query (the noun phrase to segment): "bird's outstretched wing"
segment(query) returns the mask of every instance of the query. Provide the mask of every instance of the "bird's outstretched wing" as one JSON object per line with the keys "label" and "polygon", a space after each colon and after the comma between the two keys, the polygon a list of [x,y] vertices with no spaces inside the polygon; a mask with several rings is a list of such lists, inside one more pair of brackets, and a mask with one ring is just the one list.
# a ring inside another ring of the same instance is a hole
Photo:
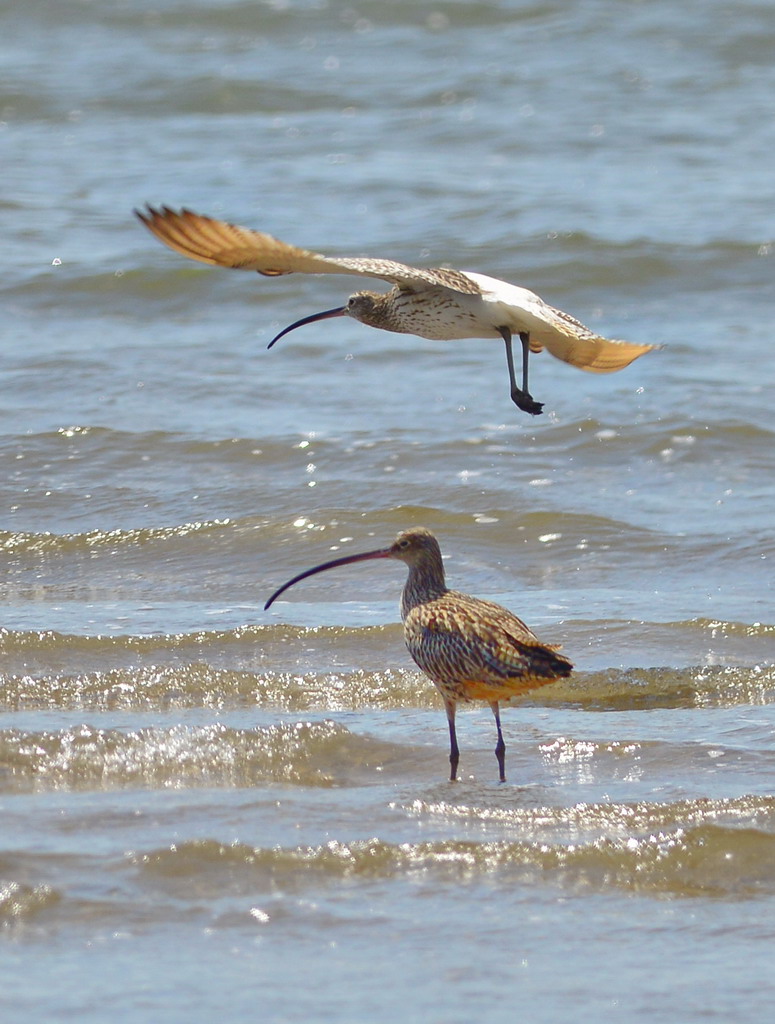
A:
{"label": "bird's outstretched wing", "polygon": [[542,312],[551,325],[552,330],[531,332],[531,343],[535,337],[554,357],[586,371],[596,373],[610,373],[624,368],[640,356],[662,346],[649,344],[638,344],[621,340],[609,339],[597,334],[570,315],[542,302]]}
{"label": "bird's outstretched wing", "polygon": [[596,334],[570,315],[549,305],[529,290],[477,274],[444,268],[417,268],[386,259],[351,257],[330,257],[294,246],[264,233],[198,214],[186,209],[176,211],[166,206],[158,209],[148,206],[145,211],[135,211],[138,217],[159,240],[184,256],[207,264],[252,271],[268,276],[296,273],[353,275],[384,280],[407,292],[441,288],[463,295],[482,296],[505,301],[502,324],[509,324],[514,316],[513,329],[530,332],[530,348],[536,352],[545,347],[555,357],[589,372],[606,373],[618,370],[657,346],[610,340]]}
{"label": "bird's outstretched wing", "polygon": [[368,258],[329,257],[288,244],[270,235],[198,214],[186,209],[176,211],[166,206],[158,209],[148,206],[146,211],[135,210],[136,215],[161,242],[189,258],[212,265],[254,271],[267,276],[275,276],[294,273],[354,275],[382,279],[409,291],[417,286],[438,285],[469,294],[479,294],[479,288],[465,275],[453,270],[416,268],[389,260]]}

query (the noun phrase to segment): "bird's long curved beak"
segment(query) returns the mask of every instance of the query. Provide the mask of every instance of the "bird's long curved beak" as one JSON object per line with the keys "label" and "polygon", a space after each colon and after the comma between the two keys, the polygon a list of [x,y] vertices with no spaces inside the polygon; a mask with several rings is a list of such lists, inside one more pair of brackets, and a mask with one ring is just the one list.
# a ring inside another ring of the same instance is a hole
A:
{"label": "bird's long curved beak", "polygon": [[308,577],[326,570],[361,561],[391,557],[392,550],[388,548],[341,557],[318,565],[295,576],[275,591],[265,603],[264,610],[268,609],[281,594],[296,583]]}
{"label": "bird's long curved beak", "polygon": [[282,337],[298,327],[321,320],[345,315],[346,307],[339,307],[325,311],[305,317],[291,324],[274,337],[267,347],[269,349]]}

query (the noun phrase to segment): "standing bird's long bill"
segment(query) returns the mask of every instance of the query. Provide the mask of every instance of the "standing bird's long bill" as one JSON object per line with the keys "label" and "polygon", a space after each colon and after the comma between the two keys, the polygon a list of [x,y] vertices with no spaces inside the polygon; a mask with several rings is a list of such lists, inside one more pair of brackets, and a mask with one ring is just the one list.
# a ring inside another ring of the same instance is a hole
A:
{"label": "standing bird's long bill", "polygon": [[320,564],[297,575],[285,583],[273,593],[263,606],[266,611],[282,593],[301,580],[326,570],[361,561],[385,558],[390,558],[392,554],[392,549],[386,548],[364,553],[345,556]]}
{"label": "standing bird's long bill", "polygon": [[313,322],[345,315],[345,311],[346,307],[339,307],[325,311],[305,317],[293,323],[276,335],[266,348],[271,349],[278,340],[293,330],[297,328]]}

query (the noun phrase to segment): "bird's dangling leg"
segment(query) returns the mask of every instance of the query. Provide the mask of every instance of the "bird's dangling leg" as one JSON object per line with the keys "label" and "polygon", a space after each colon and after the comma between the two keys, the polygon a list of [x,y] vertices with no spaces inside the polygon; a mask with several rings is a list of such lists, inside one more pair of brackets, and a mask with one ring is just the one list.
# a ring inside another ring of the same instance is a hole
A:
{"label": "bird's dangling leg", "polygon": [[490,705],[495,718],[498,739],[496,745],[495,752],[499,767],[499,781],[504,784],[506,780],[505,771],[505,744],[502,733],[499,709],[499,703],[493,700]]}
{"label": "bird's dangling leg", "polygon": [[449,700],[445,700],[445,705],[449,727],[450,745],[450,753],[449,757],[450,765],[450,781],[456,781],[459,758],[459,750],[456,737],[455,719],[456,705],[454,701]]}
{"label": "bird's dangling leg", "polygon": [[505,342],[512,400],[520,409],[533,415],[542,413],[543,403],[536,402],[529,393],[528,386],[529,332],[519,332],[523,350],[522,375],[522,389],[518,387],[516,383],[512,346],[512,332],[508,327],[502,326],[498,330]]}

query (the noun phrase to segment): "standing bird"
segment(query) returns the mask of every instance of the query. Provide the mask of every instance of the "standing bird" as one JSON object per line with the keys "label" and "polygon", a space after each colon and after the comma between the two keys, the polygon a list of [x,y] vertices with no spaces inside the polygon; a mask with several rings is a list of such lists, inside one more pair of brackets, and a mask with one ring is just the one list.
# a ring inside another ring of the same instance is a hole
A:
{"label": "standing bird", "polygon": [[401,532],[390,547],[342,557],[323,563],[297,575],[275,591],[265,604],[265,610],[287,589],[302,579],[331,568],[365,560],[391,558],[405,562],[409,570],[400,605],[406,644],[414,661],[430,678],[443,698],[449,725],[450,745],[450,781],[455,781],[459,760],[455,723],[457,701],[486,700],[494,713],[497,730],[496,754],[500,781],[505,783],[505,747],[501,727],[499,702],[570,675],[573,666],[555,647],[543,644],[521,620],[502,606],[447,588],[440,547],[434,535],[425,528],[414,528]]}
{"label": "standing bird", "polygon": [[[304,317],[280,332],[269,344],[269,348],[290,331],[307,323],[347,315],[369,326],[398,333],[413,334],[433,340],[501,337],[505,343],[512,401],[522,410],[537,416],[544,406],[533,399],[528,390],[528,354],[546,349],[557,358],[589,372],[606,373],[621,369],[655,347],[600,337],[571,316],[549,305],[530,290],[482,275],[451,269],[420,269],[385,259],[330,257],[295,247],[266,234],[184,210],[178,212],[165,206],[159,210],[148,206],[146,212],[134,211],[138,217],[164,244],[188,257],[212,265],[255,271],[269,277],[292,273],[360,275],[385,280],[394,285],[385,295],[363,290],[350,296],[346,305]],[[516,332],[522,344],[522,387],[516,384],[511,338]]]}

